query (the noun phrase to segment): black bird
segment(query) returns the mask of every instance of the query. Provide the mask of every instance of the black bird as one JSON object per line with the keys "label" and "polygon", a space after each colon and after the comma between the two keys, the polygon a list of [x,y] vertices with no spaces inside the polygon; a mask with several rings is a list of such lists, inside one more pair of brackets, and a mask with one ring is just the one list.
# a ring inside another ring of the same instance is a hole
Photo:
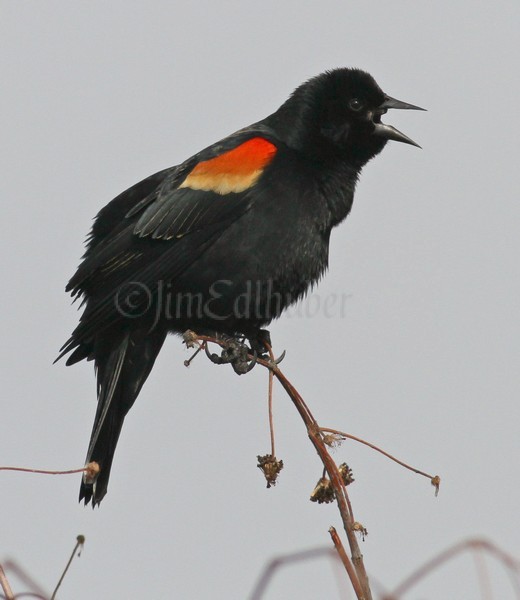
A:
{"label": "black bird", "polygon": [[206,148],[183,163],[150,176],[119,195],[99,212],[93,225],[82,262],[66,288],[74,297],[82,296],[85,307],[78,325],[62,348],[59,358],[72,351],[66,365],[93,358],[96,370],[98,404],[86,462],[96,461],[101,469],[95,480],[83,478],[79,499],[96,506],[106,494],[113,456],[125,417],[139,393],[169,332],[181,333],[190,328],[198,333],[247,337],[253,347],[262,347],[262,328],[305,294],[327,269],[330,230],[344,220],[351,208],[355,186],[363,166],[383,149],[388,139],[418,145],[392,126],[380,122],[387,109],[423,109],[388,97],[369,74],[360,70],[343,68],[323,73],[302,84],[276,112]]}

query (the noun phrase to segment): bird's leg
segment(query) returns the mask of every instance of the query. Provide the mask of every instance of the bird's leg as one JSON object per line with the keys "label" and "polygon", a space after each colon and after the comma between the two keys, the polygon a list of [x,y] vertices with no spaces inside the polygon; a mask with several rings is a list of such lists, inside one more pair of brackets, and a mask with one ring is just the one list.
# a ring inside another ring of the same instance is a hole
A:
{"label": "bird's leg", "polygon": [[265,329],[259,329],[255,334],[247,338],[249,342],[252,352],[254,353],[256,352],[259,356],[263,356],[268,353],[269,349],[272,345],[271,341],[270,332]]}
{"label": "bird's leg", "polygon": [[286,350],[276,359],[272,353],[272,345],[270,333],[267,329],[259,329],[254,336],[248,337],[252,352],[257,353],[260,357],[265,359],[272,363],[273,367],[277,365],[285,358]]}

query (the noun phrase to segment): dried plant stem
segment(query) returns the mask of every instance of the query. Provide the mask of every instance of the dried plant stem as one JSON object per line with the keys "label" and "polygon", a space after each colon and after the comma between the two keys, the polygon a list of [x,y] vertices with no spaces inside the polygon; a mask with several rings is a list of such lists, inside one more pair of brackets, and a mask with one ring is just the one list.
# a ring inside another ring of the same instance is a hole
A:
{"label": "dried plant stem", "polygon": [[269,427],[270,431],[271,451],[271,455],[276,458],[275,445],[274,422],[273,417],[273,375],[271,371],[269,371],[268,396]]}
{"label": "dried plant stem", "polygon": [[477,549],[473,554],[473,558],[475,565],[475,569],[480,587],[482,600],[493,600],[492,586],[485,556],[481,549]]}
{"label": "dried plant stem", "polygon": [[288,394],[303,420],[307,428],[308,435],[318,454],[328,474],[335,493],[337,504],[350,547],[354,571],[347,569],[350,578],[354,589],[359,600],[373,600],[366,571],[354,528],[354,517],[347,491],[340,474],[337,466],[328,451],[322,437],[320,428],[299,393],[276,365],[268,364],[266,366],[271,369],[274,375]]}
{"label": "dried plant stem", "polygon": [[382,454],[394,462],[415,473],[428,478],[437,489],[440,483],[440,479],[439,476],[433,476],[414,467],[407,464],[375,445],[359,437],[344,432],[329,428],[322,427],[320,431],[332,434],[344,438],[353,440],[365,445]]}
{"label": "dried plant stem", "polygon": [[41,600],[48,600],[48,597],[46,593],[37,582],[33,580],[33,578],[18,565],[18,563],[12,560],[6,560],[4,564],[5,568],[9,570],[19,580],[25,585],[25,587],[32,590],[30,598],[38,598]]}
{"label": "dried plant stem", "polygon": [[[268,404],[269,426],[270,434],[271,450],[271,454],[274,459],[276,457],[275,448],[274,419],[273,421],[273,384],[274,378],[273,373],[271,369],[269,369],[268,374]],[[270,345],[266,344],[269,354],[271,360],[274,361],[275,359],[272,349]]]}
{"label": "dried plant stem", "polygon": [[75,546],[60,578],[52,595],[50,600],[55,600],[58,590],[61,585],[77,551],[81,549],[85,541],[84,535],[78,535],[77,540]]}
{"label": "dried plant stem", "polygon": [[6,466],[0,466],[0,471],[14,471],[31,473],[53,475],[61,475],[81,473],[87,469],[84,467],[78,469],[66,470],[48,470],[27,468]]}
{"label": "dried plant stem", "polygon": [[263,595],[275,573],[280,567],[290,563],[294,563],[317,558],[323,556],[337,558],[335,551],[331,548],[316,548],[278,557],[271,559],[264,569],[258,580],[250,597],[250,600],[261,600]]}
{"label": "dried plant stem", "polygon": [[[282,372],[278,366],[272,359],[268,360],[259,357],[257,362],[270,370],[288,394],[306,426],[308,435],[318,454],[327,472],[334,490],[338,507],[349,544],[352,557],[352,565],[345,552],[344,556],[350,565],[347,571],[358,600],[373,600],[362,556],[356,536],[354,525],[355,521],[352,509],[346,488],[337,466],[327,450],[320,427],[300,394]],[[209,336],[192,336],[192,340],[200,342],[212,342],[222,347],[226,347],[226,342]]]}
{"label": "dried plant stem", "polygon": [[14,600],[14,595],[11,588],[4,571],[1,565],[0,566],[0,585],[5,595],[6,600]]}
{"label": "dried plant stem", "polygon": [[487,540],[475,539],[469,539],[454,545],[439,554],[416,570],[400,584],[396,587],[392,593],[385,595],[383,600],[396,600],[400,598],[422,579],[443,564],[447,562],[457,555],[465,551],[485,551],[490,554],[495,556],[514,576],[512,581],[517,597],[520,598],[520,588],[519,584],[520,572],[520,562]]}
{"label": "dried plant stem", "polygon": [[[341,540],[334,527],[330,527],[329,530],[330,535],[340,559],[344,566],[351,581],[353,585],[358,584],[357,575],[353,570],[353,566],[347,555]],[[356,589],[354,586],[354,590],[358,598],[363,598],[363,589]]]}

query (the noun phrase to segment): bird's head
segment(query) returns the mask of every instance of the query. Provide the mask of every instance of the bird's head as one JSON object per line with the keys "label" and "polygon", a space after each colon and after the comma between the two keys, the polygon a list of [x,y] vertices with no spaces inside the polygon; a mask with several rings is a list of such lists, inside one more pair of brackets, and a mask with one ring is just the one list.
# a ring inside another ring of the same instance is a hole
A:
{"label": "bird's head", "polygon": [[394,127],[382,122],[382,116],[390,109],[402,109],[425,110],[419,107],[392,98],[383,92],[371,75],[361,70],[342,68],[326,72],[311,79],[299,87],[275,115],[279,114],[279,123],[286,126],[286,133],[289,145],[308,153],[319,155],[325,152],[339,155],[348,154],[349,158],[361,165],[365,163],[382,150],[388,140],[394,140],[417,146],[414,141]]}

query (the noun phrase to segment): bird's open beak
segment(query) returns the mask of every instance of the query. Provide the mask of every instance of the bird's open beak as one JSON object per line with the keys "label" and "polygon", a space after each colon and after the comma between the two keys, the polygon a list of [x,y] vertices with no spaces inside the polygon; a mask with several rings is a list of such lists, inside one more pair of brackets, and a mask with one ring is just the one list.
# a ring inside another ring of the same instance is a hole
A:
{"label": "bird's open beak", "polygon": [[384,101],[375,114],[374,125],[375,126],[373,134],[390,140],[398,141],[422,148],[410,138],[392,126],[380,122],[380,116],[386,113],[388,109],[420,110],[424,112],[423,108],[386,96]]}

